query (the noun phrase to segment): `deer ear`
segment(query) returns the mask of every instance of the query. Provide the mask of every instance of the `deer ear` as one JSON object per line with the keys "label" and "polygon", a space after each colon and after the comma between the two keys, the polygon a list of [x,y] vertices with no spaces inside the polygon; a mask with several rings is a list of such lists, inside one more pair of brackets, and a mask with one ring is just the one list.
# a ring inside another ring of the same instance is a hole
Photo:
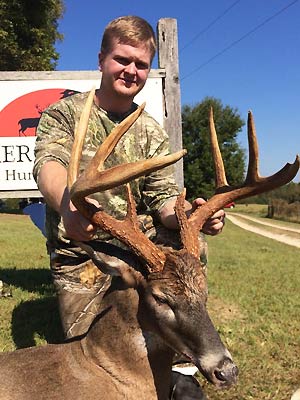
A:
{"label": "deer ear", "polygon": [[82,242],[78,242],[76,243],[89,255],[96,266],[105,274],[113,276],[119,276],[128,288],[136,288],[144,279],[143,275],[139,271],[134,268],[137,266],[137,259],[130,252],[108,243],[102,242],[89,242],[89,244]]}

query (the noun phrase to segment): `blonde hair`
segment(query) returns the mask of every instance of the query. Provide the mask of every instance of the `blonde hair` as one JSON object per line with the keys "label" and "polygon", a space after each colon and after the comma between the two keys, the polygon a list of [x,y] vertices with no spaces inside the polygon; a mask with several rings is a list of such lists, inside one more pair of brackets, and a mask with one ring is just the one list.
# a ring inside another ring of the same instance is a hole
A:
{"label": "blonde hair", "polygon": [[101,44],[101,53],[108,54],[111,50],[113,45],[113,41],[116,39],[118,43],[125,44],[133,45],[134,46],[138,45],[143,44],[149,48],[151,55],[151,61],[152,61],[156,51],[156,40],[154,31],[150,24],[147,21],[140,17],[134,16],[122,16],[110,22],[106,27],[103,36]]}

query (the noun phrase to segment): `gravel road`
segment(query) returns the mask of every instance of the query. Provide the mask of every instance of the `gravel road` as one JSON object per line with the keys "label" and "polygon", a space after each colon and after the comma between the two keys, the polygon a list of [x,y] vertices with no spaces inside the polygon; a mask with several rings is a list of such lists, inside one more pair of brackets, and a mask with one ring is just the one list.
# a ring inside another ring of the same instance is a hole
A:
{"label": "gravel road", "polygon": [[[283,225],[278,225],[271,222],[256,218],[246,215],[238,213],[226,213],[227,219],[236,225],[242,228],[257,234],[262,235],[286,244],[300,248],[300,228],[298,229]],[[262,226],[257,226],[251,225],[251,221]],[[273,233],[271,228],[276,228]],[[297,233],[299,233],[299,238],[297,234]]]}

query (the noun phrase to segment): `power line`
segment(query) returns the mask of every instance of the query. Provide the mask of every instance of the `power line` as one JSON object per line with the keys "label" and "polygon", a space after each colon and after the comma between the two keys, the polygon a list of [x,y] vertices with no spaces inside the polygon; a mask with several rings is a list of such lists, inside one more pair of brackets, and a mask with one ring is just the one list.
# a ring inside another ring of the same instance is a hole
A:
{"label": "power line", "polygon": [[199,38],[202,35],[210,29],[213,25],[230,11],[235,5],[241,1],[242,0],[237,0],[223,12],[218,16],[201,31],[192,38],[186,45],[181,48],[179,52],[181,53],[183,51]]}
{"label": "power line", "polygon": [[284,7],[280,10],[266,19],[261,23],[256,26],[241,37],[233,42],[216,54],[200,65],[182,78],[181,81],[188,78],[195,73],[210,63],[217,58],[222,55],[237,44],[258,30],[269,22],[276,17],[282,13],[297,2],[298,2],[298,0],[294,0],[286,6]]}

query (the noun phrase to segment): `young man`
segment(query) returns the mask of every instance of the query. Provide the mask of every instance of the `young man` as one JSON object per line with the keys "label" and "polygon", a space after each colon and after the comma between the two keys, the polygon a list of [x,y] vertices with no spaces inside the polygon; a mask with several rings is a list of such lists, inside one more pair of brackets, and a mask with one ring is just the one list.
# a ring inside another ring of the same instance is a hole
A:
{"label": "young man", "polygon": [[[66,338],[85,334],[96,314],[102,297],[109,285],[110,278],[101,274],[86,254],[73,241],[115,241],[103,231],[97,231],[95,227],[78,212],[70,200],[67,184],[67,171],[75,128],[86,100],[88,93],[80,93],[62,100],[50,107],[42,115],[38,129],[35,154],[34,176],[47,204],[47,215],[46,222],[48,250],[50,254],[51,268],[58,295],[62,324]],[[82,171],[99,146],[115,125],[136,109],[134,98],[145,85],[156,49],[155,35],[150,25],[140,17],[127,16],[116,19],[107,26],[104,33],[99,56],[99,68],[102,73],[101,84],[95,95],[80,167]],[[178,190],[170,167],[131,182],[131,187],[136,202],[142,230],[158,233],[153,223],[153,217],[165,228],[163,235],[168,242],[176,235],[177,221],[173,211]],[[108,166],[129,162],[169,153],[168,135],[145,110],[134,125],[129,129],[107,161]],[[95,194],[92,201],[96,201],[109,213],[121,219],[126,213],[126,202],[123,187]],[[224,211],[220,211],[208,221],[203,229],[204,233],[218,234],[223,228]],[[197,198],[192,204],[186,203],[187,213],[205,201]]]}

